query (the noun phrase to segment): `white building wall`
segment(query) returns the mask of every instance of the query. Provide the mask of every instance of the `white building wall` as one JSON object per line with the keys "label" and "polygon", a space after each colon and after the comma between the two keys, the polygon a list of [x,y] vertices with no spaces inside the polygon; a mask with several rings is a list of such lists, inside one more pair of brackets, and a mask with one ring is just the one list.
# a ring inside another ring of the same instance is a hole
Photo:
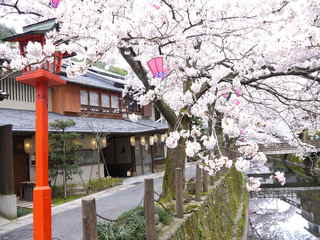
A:
{"label": "white building wall", "polygon": [[[89,165],[81,166],[80,168],[82,173],[73,175],[72,181],[71,179],[68,183],[69,184],[83,184],[84,182],[87,183],[91,178],[91,180],[98,179],[99,177],[99,165],[100,165],[100,177],[104,177],[104,165],[102,164],[92,164],[93,165]],[[63,185],[63,178],[64,177],[60,176],[57,178],[56,185],[59,186]]]}
{"label": "white building wall", "polygon": [[[0,101],[0,108],[16,109],[21,110],[31,110],[35,111],[35,102],[20,101],[16,100],[4,99],[6,100]],[[48,111],[51,112],[52,110],[52,91],[53,90],[49,89],[48,94]]]}
{"label": "white building wall", "polygon": [[9,219],[13,219],[17,217],[17,199],[15,194],[11,195],[1,195],[0,193],[0,215],[5,217]]}

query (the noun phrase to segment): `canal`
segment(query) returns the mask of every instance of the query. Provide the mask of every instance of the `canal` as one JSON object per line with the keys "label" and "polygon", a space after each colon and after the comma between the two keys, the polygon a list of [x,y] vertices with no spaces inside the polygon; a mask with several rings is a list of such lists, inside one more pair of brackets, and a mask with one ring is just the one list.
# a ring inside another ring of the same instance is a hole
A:
{"label": "canal", "polygon": [[319,161],[316,159],[310,166],[310,159],[306,160],[298,160],[295,156],[287,154],[288,155],[274,156],[268,158],[268,172],[281,171],[285,172],[287,177],[287,182],[283,187],[276,183],[271,184],[270,179],[266,173],[265,169],[262,175],[265,175],[261,179],[263,183],[262,188],[259,192],[251,194],[249,206],[249,229],[248,240],[316,240],[320,239],[320,186]]}

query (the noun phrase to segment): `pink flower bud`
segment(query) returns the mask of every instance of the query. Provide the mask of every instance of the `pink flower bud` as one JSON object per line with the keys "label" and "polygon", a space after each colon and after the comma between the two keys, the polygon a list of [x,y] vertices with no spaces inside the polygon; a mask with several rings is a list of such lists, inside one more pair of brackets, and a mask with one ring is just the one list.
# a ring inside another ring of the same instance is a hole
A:
{"label": "pink flower bud", "polygon": [[223,96],[224,98],[228,98],[229,94],[230,93],[224,93]]}
{"label": "pink flower bud", "polygon": [[157,9],[160,9],[160,6],[155,4],[152,4],[153,7]]}
{"label": "pink flower bud", "polygon": [[236,89],[235,92],[236,96],[238,97],[242,95],[242,93],[241,89]]}
{"label": "pink flower bud", "polygon": [[239,106],[240,102],[239,100],[235,100],[234,102],[237,106],[238,104]]}

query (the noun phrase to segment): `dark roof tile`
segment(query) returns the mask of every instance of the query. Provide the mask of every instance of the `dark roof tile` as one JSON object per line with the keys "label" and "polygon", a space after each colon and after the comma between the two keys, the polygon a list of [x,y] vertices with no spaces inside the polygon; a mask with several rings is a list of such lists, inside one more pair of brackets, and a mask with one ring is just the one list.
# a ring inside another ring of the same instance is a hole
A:
{"label": "dark roof tile", "polygon": [[[60,114],[54,113],[49,113],[49,122],[56,120],[63,120],[72,119],[76,123],[75,127],[70,128],[69,131],[76,132],[95,132],[97,131],[105,133],[128,133],[133,134],[138,133],[159,131],[163,131],[167,129],[167,125],[156,122],[151,120],[147,120],[143,119],[136,122],[133,122],[129,120],[121,119],[113,119],[99,118],[81,117],[65,116]],[[13,124],[13,131],[20,132],[33,132],[35,129],[35,111],[26,110],[4,109],[0,109],[0,126],[3,125]]]}

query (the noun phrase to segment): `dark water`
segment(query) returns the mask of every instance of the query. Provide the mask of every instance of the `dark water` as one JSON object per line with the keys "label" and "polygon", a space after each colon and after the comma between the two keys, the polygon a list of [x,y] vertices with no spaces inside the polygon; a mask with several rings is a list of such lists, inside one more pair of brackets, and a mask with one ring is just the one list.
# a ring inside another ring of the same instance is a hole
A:
{"label": "dark water", "polygon": [[272,198],[250,198],[249,214],[250,224],[248,240],[315,240],[320,239],[320,190],[310,190],[310,186],[320,187],[320,181],[319,164],[316,160],[312,165],[309,161],[304,161],[298,162],[289,155],[277,157],[272,156],[269,160],[269,171],[273,172],[278,170],[286,172],[287,181],[288,183],[283,191],[290,189],[288,187],[295,184],[303,189],[287,196],[284,195]]}
{"label": "dark water", "polygon": [[[318,221],[320,208],[315,209],[314,200],[313,199],[309,209],[306,207],[297,207],[282,200],[269,198],[270,199],[250,199],[250,231],[248,239],[253,240],[314,240],[318,239],[320,222]],[[306,216],[314,216],[316,217],[309,218]],[[320,196],[319,190],[316,195]],[[307,196],[309,193],[302,193]],[[294,199],[298,202],[299,202],[299,199]]]}

